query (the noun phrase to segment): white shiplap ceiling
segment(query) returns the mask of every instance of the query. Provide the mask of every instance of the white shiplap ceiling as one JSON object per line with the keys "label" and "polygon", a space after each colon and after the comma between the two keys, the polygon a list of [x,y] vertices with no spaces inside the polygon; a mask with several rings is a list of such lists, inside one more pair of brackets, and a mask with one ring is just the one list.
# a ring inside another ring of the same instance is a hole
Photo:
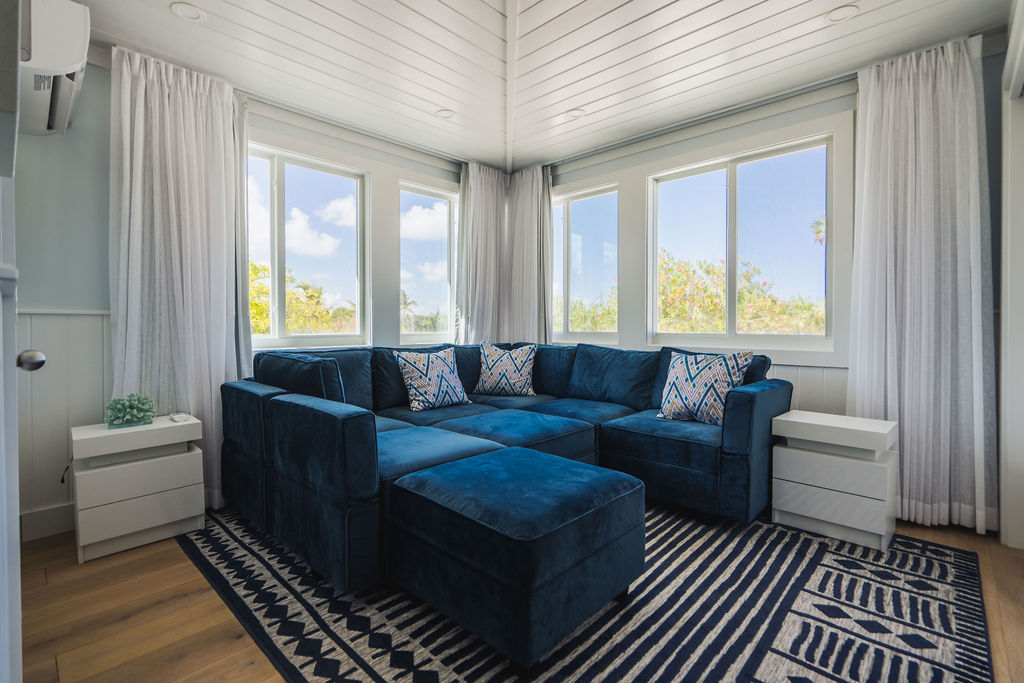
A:
{"label": "white shiplap ceiling", "polygon": [[[455,158],[514,168],[562,159],[675,126],[703,115],[832,79],[879,60],[1006,23],[1011,0],[192,0],[207,16],[196,24],[173,15],[169,0],[79,0],[91,8],[94,43],[123,45],[214,74],[259,98],[345,126]],[[831,22],[841,5],[854,5],[858,11],[845,21]],[[445,120],[436,114],[444,108],[455,113]]]}

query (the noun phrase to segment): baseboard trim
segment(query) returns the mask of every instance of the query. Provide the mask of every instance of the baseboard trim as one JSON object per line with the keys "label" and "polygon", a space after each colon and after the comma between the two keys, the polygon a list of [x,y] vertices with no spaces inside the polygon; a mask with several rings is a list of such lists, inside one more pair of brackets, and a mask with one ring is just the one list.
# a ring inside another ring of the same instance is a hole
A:
{"label": "baseboard trim", "polygon": [[25,542],[54,535],[68,531],[74,530],[74,506],[70,503],[24,512],[20,515],[21,527],[21,541]]}

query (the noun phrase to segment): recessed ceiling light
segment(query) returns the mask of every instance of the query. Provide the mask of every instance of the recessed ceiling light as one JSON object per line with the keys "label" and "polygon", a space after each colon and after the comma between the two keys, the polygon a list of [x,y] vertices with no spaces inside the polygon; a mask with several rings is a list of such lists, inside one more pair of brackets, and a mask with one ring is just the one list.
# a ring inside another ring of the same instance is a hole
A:
{"label": "recessed ceiling light", "polygon": [[839,23],[847,20],[857,15],[860,10],[859,6],[852,4],[845,4],[837,7],[828,12],[825,16],[829,23]]}
{"label": "recessed ceiling light", "polygon": [[200,23],[206,21],[207,17],[207,13],[199,7],[187,2],[174,2],[169,5],[172,13],[181,18],[191,22]]}
{"label": "recessed ceiling light", "polygon": [[443,119],[452,119],[455,115],[455,111],[447,108],[439,108],[435,113],[436,116]]}
{"label": "recessed ceiling light", "polygon": [[567,111],[567,116],[574,119],[580,118],[586,114],[585,110],[578,108],[574,108]]}

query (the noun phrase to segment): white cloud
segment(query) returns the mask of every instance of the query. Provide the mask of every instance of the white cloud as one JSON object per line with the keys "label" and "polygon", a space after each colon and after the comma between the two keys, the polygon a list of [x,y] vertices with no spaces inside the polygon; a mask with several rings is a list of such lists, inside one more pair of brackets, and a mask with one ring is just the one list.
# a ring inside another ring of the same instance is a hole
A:
{"label": "white cloud", "polygon": [[418,206],[413,206],[401,214],[401,235],[402,239],[419,240],[438,240],[446,238],[448,234],[448,203],[439,201],[429,208]]}
{"label": "white cloud", "polygon": [[406,281],[413,278],[413,273],[403,268],[400,272],[400,276],[402,281]]}
{"label": "white cloud", "polygon": [[250,259],[255,262],[270,264],[270,222],[269,207],[260,187],[253,176],[249,175],[247,179],[247,215]]}
{"label": "white cloud", "polygon": [[355,227],[357,215],[355,199],[352,195],[334,199],[319,209],[314,212],[323,222],[332,223],[340,227]]}
{"label": "white cloud", "polygon": [[442,260],[441,261],[427,262],[416,266],[422,279],[426,282],[434,282],[445,281],[448,276],[448,266],[446,261]]}
{"label": "white cloud", "polygon": [[341,240],[324,233],[320,233],[311,227],[308,214],[295,207],[290,210],[289,218],[285,226],[285,241],[287,251],[298,255],[311,256],[330,256],[336,252]]}

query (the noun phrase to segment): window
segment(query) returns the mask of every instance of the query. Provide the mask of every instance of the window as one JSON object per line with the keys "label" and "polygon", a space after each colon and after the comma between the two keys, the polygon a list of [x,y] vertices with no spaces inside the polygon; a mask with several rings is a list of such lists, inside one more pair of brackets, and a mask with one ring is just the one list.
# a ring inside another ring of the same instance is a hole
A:
{"label": "window", "polygon": [[829,332],[829,293],[826,286],[829,226],[829,169],[830,139],[736,159],[655,179],[654,184],[654,315],[655,335],[752,335],[825,337]]}
{"label": "window", "polygon": [[617,281],[618,277],[618,191],[595,192],[552,200],[553,250],[552,288],[553,334],[565,337],[585,337],[595,333],[616,333],[618,325]]}
{"label": "window", "polygon": [[361,178],[322,163],[263,148],[251,147],[248,162],[248,223],[250,317],[254,343],[257,347],[319,345],[326,343],[359,343],[362,339],[362,298]]}
{"label": "window", "polygon": [[452,333],[454,237],[456,209],[454,197],[437,191],[411,188],[401,190],[400,246],[401,280],[399,310],[401,335],[411,341],[451,340]]}

